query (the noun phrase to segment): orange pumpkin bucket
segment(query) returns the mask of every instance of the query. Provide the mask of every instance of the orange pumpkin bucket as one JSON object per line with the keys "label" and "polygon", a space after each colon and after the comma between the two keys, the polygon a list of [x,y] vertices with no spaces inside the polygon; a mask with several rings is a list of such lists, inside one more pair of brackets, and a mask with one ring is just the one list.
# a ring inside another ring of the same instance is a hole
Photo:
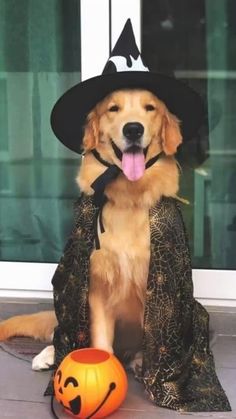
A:
{"label": "orange pumpkin bucket", "polygon": [[92,348],[76,350],[66,356],[58,368],[55,374],[54,381],[55,396],[58,402],[62,404],[66,412],[75,417],[83,419],[87,418],[99,418],[106,417],[118,408],[125,399],[128,385],[127,378],[124,368],[115,356],[105,351]]}

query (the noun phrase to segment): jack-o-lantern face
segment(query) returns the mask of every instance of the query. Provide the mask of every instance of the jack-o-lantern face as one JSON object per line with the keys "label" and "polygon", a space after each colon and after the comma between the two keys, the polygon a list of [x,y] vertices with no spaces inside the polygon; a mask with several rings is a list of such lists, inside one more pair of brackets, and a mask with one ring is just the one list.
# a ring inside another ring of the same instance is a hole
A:
{"label": "jack-o-lantern face", "polygon": [[[64,408],[70,410],[74,415],[78,415],[80,413],[81,407],[81,399],[80,395],[77,395],[74,399],[69,401],[69,408],[62,403],[62,400],[61,403],[63,404]],[[77,380],[73,377],[67,377],[64,383],[64,389],[65,389],[70,385],[75,388],[78,388],[79,385]],[[64,395],[63,391],[62,382],[61,384],[62,376],[62,371],[59,369],[56,374],[56,378],[58,381],[58,385],[60,385],[58,392],[63,396]]]}
{"label": "jack-o-lantern face", "polygon": [[127,378],[124,369],[116,357],[104,351],[96,349],[90,348],[75,351],[69,354],[61,363],[55,375],[54,382],[55,395],[57,400],[62,404],[67,412],[82,419],[87,417],[100,418],[105,417],[117,409],[124,399],[127,391]]}

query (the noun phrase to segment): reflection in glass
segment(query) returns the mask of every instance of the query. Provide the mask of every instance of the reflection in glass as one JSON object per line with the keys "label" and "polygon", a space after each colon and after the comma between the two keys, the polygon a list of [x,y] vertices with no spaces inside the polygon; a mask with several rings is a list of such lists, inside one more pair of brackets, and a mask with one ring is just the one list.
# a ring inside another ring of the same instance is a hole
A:
{"label": "reflection in glass", "polygon": [[50,126],[50,113],[53,105],[60,95],[80,80],[80,30],[79,1],[48,0],[44,3],[31,0],[0,0],[0,48],[2,53],[0,64],[0,197],[1,201],[0,212],[0,260],[56,262],[60,256],[73,219],[72,212],[72,204],[79,192],[74,181],[79,163],[79,156],[68,150],[55,139]]}
{"label": "reflection in glass", "polygon": [[173,74],[187,83],[200,93],[204,99],[207,109],[206,122],[196,137],[182,147],[178,155],[183,169],[180,194],[188,198],[192,204],[183,208],[185,220],[190,237],[190,242],[194,268],[236,269],[235,247],[236,231],[236,146],[235,138],[236,124],[234,113],[236,105],[236,56],[235,52],[236,36],[236,4],[234,0],[169,0],[151,0],[143,3],[143,36],[142,40],[144,56],[146,63],[151,69],[169,74]]}

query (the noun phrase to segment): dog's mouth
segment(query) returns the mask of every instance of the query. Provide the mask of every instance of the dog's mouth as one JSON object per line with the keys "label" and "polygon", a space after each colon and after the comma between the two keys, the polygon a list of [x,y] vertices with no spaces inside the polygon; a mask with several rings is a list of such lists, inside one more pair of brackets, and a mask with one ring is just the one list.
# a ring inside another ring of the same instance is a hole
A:
{"label": "dog's mouth", "polygon": [[142,144],[137,144],[127,145],[125,149],[122,152],[120,149],[111,138],[111,144],[114,152],[116,156],[121,162],[122,170],[126,177],[131,181],[136,181],[140,179],[143,175],[145,170],[145,159],[147,151],[147,148],[143,149]]}
{"label": "dog's mouth", "polygon": [[140,179],[143,175],[145,170],[145,158],[144,149],[140,146],[136,145],[132,145],[124,150],[122,157],[121,163],[123,172],[128,179],[128,180],[132,181],[136,181]]}

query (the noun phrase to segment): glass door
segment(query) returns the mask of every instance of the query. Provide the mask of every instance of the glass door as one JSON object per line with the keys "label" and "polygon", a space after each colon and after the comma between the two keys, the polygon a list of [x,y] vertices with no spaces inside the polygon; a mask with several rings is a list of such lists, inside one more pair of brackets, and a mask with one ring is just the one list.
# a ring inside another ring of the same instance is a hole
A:
{"label": "glass door", "polygon": [[235,2],[230,0],[151,0],[147,2],[138,0],[69,0],[47,0],[46,5],[30,0],[0,0],[0,15],[3,23],[0,27],[0,48],[3,53],[0,59],[0,220],[0,295],[46,297],[51,296],[51,279],[73,221],[72,204],[78,193],[74,180],[80,162],[78,156],[61,145],[54,137],[49,124],[50,110],[56,99],[71,86],[79,81],[99,74],[127,18],[131,18],[138,43],[142,48],[147,65],[154,70],[172,74],[189,84],[203,96],[207,107],[206,123],[197,137],[182,148],[178,156],[183,170],[180,195],[188,199],[191,204],[182,208],[189,236],[193,262],[193,271],[195,294],[204,304],[236,306],[236,259],[234,242],[236,237],[236,191],[234,182],[236,170],[236,151],[234,137],[234,118],[236,78],[234,46],[236,41]]}
{"label": "glass door", "polygon": [[154,0],[142,3],[142,50],[147,65],[153,70],[173,75],[194,88],[203,97],[207,111],[205,123],[198,135],[180,149],[178,158],[182,167],[181,186],[180,194],[191,202],[183,207],[184,218],[189,236],[194,272],[195,295],[208,304],[218,305],[236,305],[236,254],[235,249],[236,227],[236,144],[234,136],[236,125],[234,111],[236,104],[236,57],[235,53],[236,33],[236,5],[234,0]]}
{"label": "glass door", "polygon": [[54,137],[50,125],[50,113],[53,105],[60,95],[82,79],[88,78],[101,72],[109,53],[109,1],[80,0],[49,0],[42,2],[31,0],[0,0],[0,48],[1,52],[0,65],[0,248],[0,296],[26,296],[31,295],[46,297],[51,295],[51,278],[62,251],[73,221],[73,202],[79,194],[75,179],[80,162],[80,157],[67,149]]}

